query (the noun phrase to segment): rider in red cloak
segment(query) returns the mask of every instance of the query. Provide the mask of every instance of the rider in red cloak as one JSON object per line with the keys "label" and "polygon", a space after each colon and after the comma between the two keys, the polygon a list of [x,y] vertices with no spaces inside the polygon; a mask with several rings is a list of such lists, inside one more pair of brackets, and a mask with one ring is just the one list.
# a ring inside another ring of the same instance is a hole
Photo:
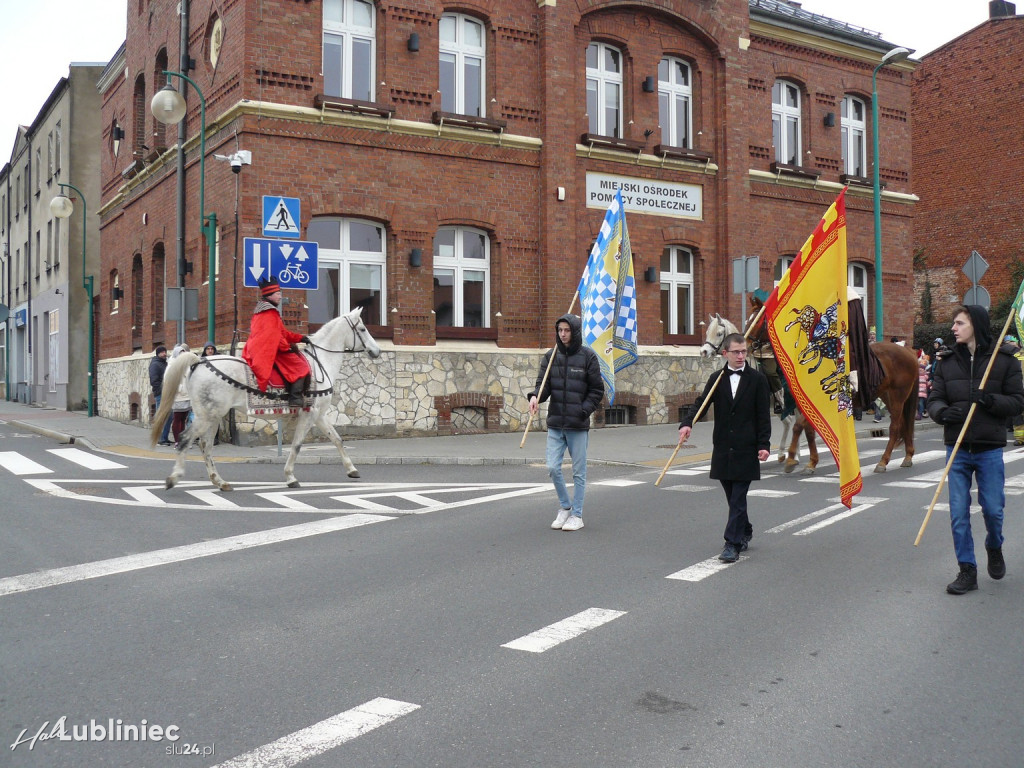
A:
{"label": "rider in red cloak", "polygon": [[278,307],[282,296],[280,286],[274,278],[260,281],[261,300],[256,305],[251,323],[249,338],[243,350],[242,357],[253,370],[260,390],[266,391],[273,370],[275,366],[287,384],[290,407],[302,407],[304,403],[303,395],[311,370],[305,356],[300,353],[296,345],[300,342],[309,343],[309,337],[285,329]]}

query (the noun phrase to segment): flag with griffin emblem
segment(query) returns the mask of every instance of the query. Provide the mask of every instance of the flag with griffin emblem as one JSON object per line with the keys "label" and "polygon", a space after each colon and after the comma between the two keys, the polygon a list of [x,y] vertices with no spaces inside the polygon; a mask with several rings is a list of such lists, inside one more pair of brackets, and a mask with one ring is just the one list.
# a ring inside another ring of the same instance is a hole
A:
{"label": "flag with griffin emblem", "polygon": [[852,497],[862,490],[862,479],[856,443],[848,343],[847,266],[845,187],[834,204],[830,206],[765,304],[765,315],[770,339],[779,365],[784,372],[799,408],[828,446],[839,465],[841,501],[848,507],[852,507]]}
{"label": "flag with griffin emblem", "polygon": [[578,287],[581,305],[583,342],[594,350],[599,359],[602,377],[605,383],[609,404],[614,404],[615,388],[615,373],[637,361],[637,326],[636,293],[632,255],[621,195],[618,190],[607,211]]}

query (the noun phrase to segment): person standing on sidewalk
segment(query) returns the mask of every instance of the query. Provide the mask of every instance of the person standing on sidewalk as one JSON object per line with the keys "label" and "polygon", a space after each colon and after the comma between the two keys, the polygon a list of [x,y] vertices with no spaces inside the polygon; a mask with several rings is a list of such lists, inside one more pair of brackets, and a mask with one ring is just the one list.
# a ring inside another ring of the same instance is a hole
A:
{"label": "person standing on sidewalk", "polygon": [[[975,477],[986,530],[987,570],[994,580],[1002,579],[1007,569],[1002,552],[1003,541],[1004,473],[1003,449],[1007,443],[1005,421],[1024,410],[1024,382],[1020,365],[1009,344],[994,350],[988,311],[980,305],[959,306],[954,313],[952,330],[956,343],[950,353],[939,352],[927,405],[928,416],[944,427],[947,461],[958,439],[972,403],[976,403],[975,411],[948,473],[949,501],[952,536],[959,569],[958,577],[945,588],[950,594],[961,595],[977,588],[977,566],[970,523],[971,477]],[[984,390],[979,386],[993,353],[995,357]]]}
{"label": "person standing on sidewalk", "polygon": [[[575,315],[565,314],[556,321],[556,347],[548,351],[542,359],[534,390],[528,394],[530,413],[536,416],[541,402],[548,401],[546,464],[560,503],[560,508],[550,528],[576,532],[583,527],[583,508],[587,470],[587,452],[591,414],[600,407],[605,391],[597,353],[583,344],[581,319]],[[567,449],[572,461],[574,493],[570,502],[561,464]],[[551,366],[547,381],[543,379],[550,360]]]}
{"label": "person standing on sidewalk", "polygon": [[[152,391],[155,401],[155,411],[159,411],[162,395],[163,378],[168,364],[167,359],[167,348],[163,345],[158,345],[149,366],[149,377]],[[164,424],[158,444],[164,446],[170,446],[169,435],[171,427],[170,417]]]}
{"label": "person standing on sidewalk", "polygon": [[[747,495],[751,481],[760,480],[760,463],[768,459],[770,451],[772,409],[767,378],[761,372],[746,364],[747,347],[745,337],[735,332],[724,339],[722,348],[727,367],[712,374],[688,417],[679,426],[680,443],[691,435],[693,417],[709,397],[714,408],[713,444],[710,477],[721,482],[728,504],[728,519],[724,535],[725,545],[719,559],[726,563],[737,562],[740,552],[747,549],[754,531],[748,517]],[[722,381],[714,386],[721,375]]]}

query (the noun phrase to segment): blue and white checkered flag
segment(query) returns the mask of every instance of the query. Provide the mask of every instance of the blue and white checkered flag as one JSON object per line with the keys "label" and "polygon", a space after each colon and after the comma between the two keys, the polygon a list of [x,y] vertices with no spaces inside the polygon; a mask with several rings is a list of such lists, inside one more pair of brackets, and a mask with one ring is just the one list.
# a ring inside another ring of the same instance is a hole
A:
{"label": "blue and white checkered flag", "polygon": [[614,404],[615,386],[615,373],[637,361],[637,328],[636,291],[630,243],[624,214],[621,192],[617,191],[615,197],[610,204],[578,287],[582,311],[583,341],[597,353],[610,404]]}

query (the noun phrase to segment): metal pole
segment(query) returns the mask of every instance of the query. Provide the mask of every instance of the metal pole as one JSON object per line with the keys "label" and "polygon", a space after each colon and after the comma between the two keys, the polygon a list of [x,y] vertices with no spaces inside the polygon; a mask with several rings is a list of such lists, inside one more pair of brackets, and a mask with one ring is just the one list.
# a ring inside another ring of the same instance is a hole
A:
{"label": "metal pole", "polygon": [[874,260],[875,314],[875,335],[876,341],[884,341],[883,330],[883,300],[880,194],[879,155],[877,78],[878,71],[886,63],[884,59],[873,69],[872,80],[872,124],[873,146],[873,203],[874,225],[874,240],[875,256]]}

